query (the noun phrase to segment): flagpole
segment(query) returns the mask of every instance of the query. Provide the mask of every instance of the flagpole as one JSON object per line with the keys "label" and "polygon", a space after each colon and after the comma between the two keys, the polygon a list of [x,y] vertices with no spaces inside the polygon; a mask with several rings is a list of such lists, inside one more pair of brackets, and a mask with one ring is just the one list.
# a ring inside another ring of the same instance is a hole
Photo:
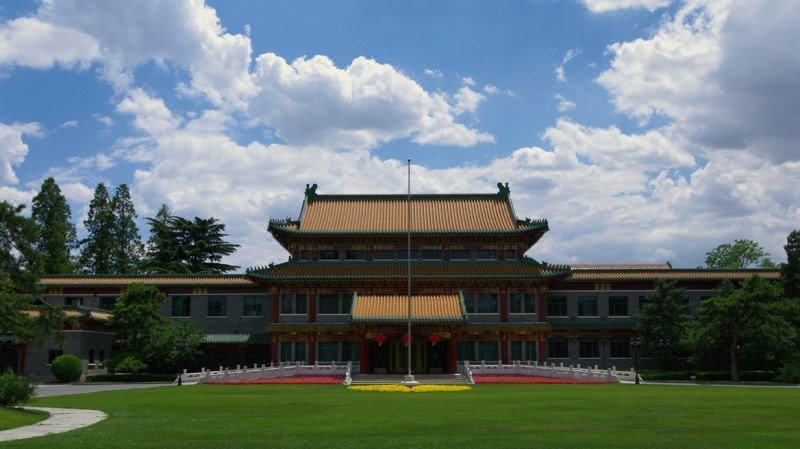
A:
{"label": "flagpole", "polygon": [[412,373],[412,358],[411,354],[412,346],[411,330],[412,310],[411,281],[411,228],[412,224],[411,193],[411,160],[409,157],[408,162],[408,186],[407,209],[407,272],[408,284],[407,293],[407,311],[408,325],[407,329],[408,359],[408,371],[403,384],[410,386],[419,384],[415,379]]}

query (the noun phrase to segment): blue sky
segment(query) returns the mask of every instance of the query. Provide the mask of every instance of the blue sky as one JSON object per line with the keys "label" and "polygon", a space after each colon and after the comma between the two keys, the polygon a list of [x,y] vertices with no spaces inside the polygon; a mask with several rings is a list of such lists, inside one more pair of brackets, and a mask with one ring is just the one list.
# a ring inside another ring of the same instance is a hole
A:
{"label": "blue sky", "polygon": [[286,260],[287,255],[265,231],[268,218],[297,217],[305,184],[318,183],[320,193],[404,192],[406,158],[413,159],[414,192],[494,192],[496,182],[509,182],[517,216],[549,219],[551,231],[528,255],[554,263],[670,262],[679,267],[700,266],[708,249],[737,238],[756,239],[780,262],[787,233],[800,227],[800,151],[795,147],[800,135],[800,33],[796,28],[800,7],[794,1],[664,0],[456,1],[263,1],[47,0],[0,5],[0,200],[28,204],[45,178],[52,175],[70,201],[79,231],[96,184],[129,184],[145,235],[144,220],[165,203],[179,216],[215,216],[226,224],[231,240],[243,246],[229,261],[244,267]]}

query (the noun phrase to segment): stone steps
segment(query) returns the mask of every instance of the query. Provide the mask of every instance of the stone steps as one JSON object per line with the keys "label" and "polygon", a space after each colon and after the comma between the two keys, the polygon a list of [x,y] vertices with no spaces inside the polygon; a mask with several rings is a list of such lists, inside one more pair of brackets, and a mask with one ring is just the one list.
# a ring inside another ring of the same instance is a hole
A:
{"label": "stone steps", "polygon": [[[421,375],[415,375],[415,380],[421,385],[468,385],[466,380],[461,374],[423,374]],[[382,385],[399,384],[405,380],[405,375],[364,374],[360,374],[352,377],[351,385]]]}

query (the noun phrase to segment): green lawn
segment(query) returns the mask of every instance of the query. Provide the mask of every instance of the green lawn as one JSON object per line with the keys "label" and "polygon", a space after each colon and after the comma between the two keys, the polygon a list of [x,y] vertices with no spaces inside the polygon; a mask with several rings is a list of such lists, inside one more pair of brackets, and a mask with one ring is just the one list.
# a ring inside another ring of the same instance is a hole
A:
{"label": "green lawn", "polygon": [[4,430],[32,424],[43,420],[47,418],[48,414],[33,411],[10,409],[0,407],[0,431]]}
{"label": "green lawn", "polygon": [[479,385],[469,392],[404,394],[347,391],[344,387],[324,385],[266,385],[258,386],[202,386],[172,387],[45,398],[32,405],[101,409],[109,414],[109,419],[87,428],[55,436],[5,443],[4,448],[183,448],[549,448],[800,448],[800,388],[782,388],[604,385]]}

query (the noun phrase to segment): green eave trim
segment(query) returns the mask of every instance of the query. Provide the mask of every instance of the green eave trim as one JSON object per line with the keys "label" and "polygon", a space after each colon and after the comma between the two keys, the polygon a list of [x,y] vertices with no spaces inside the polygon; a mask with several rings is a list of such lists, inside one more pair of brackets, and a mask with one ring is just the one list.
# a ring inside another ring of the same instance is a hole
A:
{"label": "green eave trim", "polygon": [[294,332],[349,332],[353,330],[349,324],[316,323],[275,323],[266,325],[265,330],[267,332],[279,333]]}
{"label": "green eave trim", "polygon": [[543,322],[536,322],[532,323],[496,323],[490,324],[486,323],[474,324],[468,324],[461,330],[469,332],[500,332],[517,331],[521,332],[530,331],[550,331],[551,327],[550,323]]}
{"label": "green eave trim", "polygon": [[270,342],[270,336],[264,333],[246,334],[228,333],[230,334],[206,334],[203,339],[202,343],[207,344],[266,344]]}
{"label": "green eave trim", "polygon": [[[509,234],[514,235],[520,235],[530,233],[546,232],[550,228],[545,220],[543,223],[532,222],[529,227],[517,228],[512,230],[504,229],[472,230],[456,231],[458,230],[419,230],[411,231],[410,235],[494,235],[505,235]],[[316,236],[348,236],[371,235],[400,236],[404,236],[409,233],[405,230],[386,230],[364,231],[345,231],[327,230],[309,231],[297,229],[290,229],[283,226],[281,221],[280,224],[271,222],[268,227],[269,230],[274,230],[293,235]]]}
{"label": "green eave trim", "polygon": [[563,321],[551,321],[552,329],[557,330],[565,329],[572,330],[591,330],[595,329],[610,330],[631,330],[635,328],[635,322],[632,320],[622,320],[618,321],[610,320],[580,320],[572,321],[565,320]]}

